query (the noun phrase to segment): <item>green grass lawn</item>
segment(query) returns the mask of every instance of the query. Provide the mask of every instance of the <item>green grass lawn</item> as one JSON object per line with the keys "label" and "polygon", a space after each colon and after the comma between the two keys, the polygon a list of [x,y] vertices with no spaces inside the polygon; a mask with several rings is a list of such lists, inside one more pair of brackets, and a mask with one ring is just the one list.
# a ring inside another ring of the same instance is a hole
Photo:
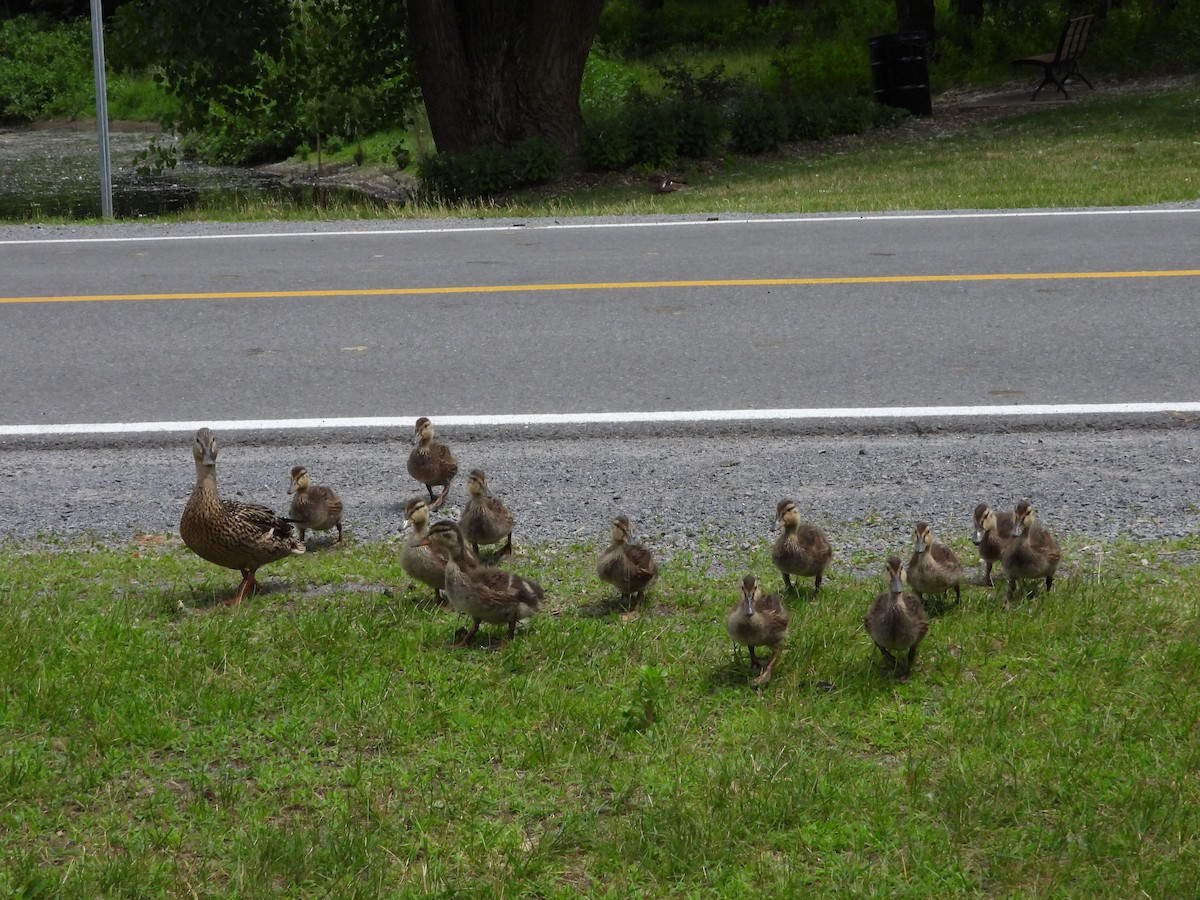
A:
{"label": "green grass lawn", "polygon": [[201,562],[170,540],[148,537],[124,547],[17,548],[0,556],[0,894],[31,896],[395,896],[430,893],[487,896],[812,896],[1191,896],[1200,862],[1200,637],[1198,541],[1153,547],[1068,545],[1064,576],[1051,593],[1005,607],[989,590],[969,587],[962,603],[933,621],[910,683],[895,683],[862,629],[861,618],[882,581],[851,578],[852,559],[839,560],[818,601],[792,599],[792,630],[772,684],[755,691],[722,626],[747,567],[778,588],[765,543],[749,559],[713,549],[662,559],[663,577],[638,615],[596,615],[609,593],[594,576],[595,546],[519,548],[514,568],[543,582],[551,607],[503,647],[450,651],[444,646],[464,620],[435,606],[402,575],[396,546],[352,543],[274,564],[262,573],[269,588],[237,610],[209,607],[233,591],[238,575]]}

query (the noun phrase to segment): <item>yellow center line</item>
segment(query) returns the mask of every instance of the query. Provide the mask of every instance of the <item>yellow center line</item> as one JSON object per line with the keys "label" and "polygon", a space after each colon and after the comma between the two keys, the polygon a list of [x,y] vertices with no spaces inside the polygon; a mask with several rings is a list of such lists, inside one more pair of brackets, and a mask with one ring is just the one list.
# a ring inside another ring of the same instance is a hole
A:
{"label": "yellow center line", "polygon": [[948,274],[791,278],[679,280],[614,282],[495,285],[445,286],[396,288],[199,292],[11,297],[0,297],[2,304],[25,303],[290,298],[395,296],[620,290],[676,288],[713,288],[775,286],[826,286],[830,285],[1069,280],[1200,277],[1200,269],[1171,270],[1080,272]]}

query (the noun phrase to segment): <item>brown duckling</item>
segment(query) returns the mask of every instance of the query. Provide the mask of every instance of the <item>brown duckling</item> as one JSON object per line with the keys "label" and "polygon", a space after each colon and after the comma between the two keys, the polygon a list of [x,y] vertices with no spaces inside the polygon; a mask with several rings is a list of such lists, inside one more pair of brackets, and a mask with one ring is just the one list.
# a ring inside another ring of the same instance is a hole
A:
{"label": "brown duckling", "polygon": [[201,428],[196,434],[193,447],[196,472],[196,484],[184,508],[179,525],[180,534],[186,546],[206,561],[241,572],[242,580],[234,596],[221,602],[226,605],[239,605],[249,592],[257,588],[255,573],[261,566],[287,556],[304,554],[304,544],[295,534],[290,520],[277,515],[266,506],[219,499],[216,482],[217,439],[209,428]]}
{"label": "brown duckling", "polygon": [[907,661],[898,675],[899,681],[907,681],[916,658],[918,646],[928,631],[928,618],[921,599],[904,591],[904,570],[900,557],[892,556],[887,560],[886,569],[889,585],[888,590],[878,594],[864,620],[866,630],[884,658],[896,670],[898,663],[896,654],[907,649]]}
{"label": "brown duckling", "polygon": [[289,511],[289,517],[298,529],[300,539],[304,541],[306,530],[326,531],[336,527],[337,537],[333,544],[341,543],[343,536],[342,518],[343,514],[343,503],[330,487],[312,484],[307,469],[302,466],[295,466],[291,471],[291,485],[288,491],[293,497]]}
{"label": "brown duckling", "polygon": [[1015,506],[1012,536],[1004,550],[1001,561],[1009,581],[1008,602],[1012,601],[1018,580],[1044,579],[1047,592],[1051,589],[1057,567],[1061,559],[1061,549],[1059,543],[1046,528],[1035,523],[1036,513],[1032,504],[1024,500]]}
{"label": "brown duckling", "polygon": [[[426,417],[420,417],[415,421],[413,441],[416,445],[409,455],[407,462],[407,470],[411,477],[426,486],[429,493],[431,511],[436,511],[444,504],[448,496],[451,482],[457,473],[459,465],[450,450],[445,444],[434,440],[434,429],[431,421]],[[443,487],[440,494],[435,500],[433,488],[435,485]]]}
{"label": "brown duckling", "polygon": [[1005,546],[1012,534],[1013,516],[1011,512],[996,512],[984,501],[974,509],[973,520],[972,542],[977,545],[981,560],[984,562],[984,582],[989,586],[993,585],[992,572],[994,563],[1000,560]]}
{"label": "brown duckling", "polygon": [[402,530],[412,527],[412,532],[405,541],[400,560],[403,571],[410,577],[434,589],[437,602],[444,602],[445,574],[447,555],[440,548],[426,542],[429,530],[429,505],[423,497],[409,499],[405,507],[405,520]]}
{"label": "brown duckling", "polygon": [[956,604],[961,602],[961,583],[963,575],[962,566],[955,553],[948,547],[934,541],[931,527],[924,521],[916,523],[912,536],[913,551],[907,566],[907,581],[919,599],[924,602],[924,594],[944,594],[953,588]]}
{"label": "brown duckling", "polygon": [[[778,594],[764,595],[758,577],[748,574],[742,581],[742,598],[730,608],[726,618],[726,631],[732,640],[749,648],[751,684],[760,685],[770,681],[773,669],[781,654],[789,619],[788,614]],[[755,647],[768,646],[771,651],[771,657],[765,668],[755,654]]]}
{"label": "brown duckling", "polygon": [[461,531],[456,523],[444,519],[431,526],[425,542],[441,549],[446,553],[445,592],[452,606],[472,620],[471,626],[454,646],[465,647],[469,645],[482,622],[508,625],[508,640],[514,638],[517,621],[529,618],[536,614],[545,595],[543,590],[537,583],[516,574],[484,566],[470,554]]}
{"label": "brown duckling", "polygon": [[791,576],[814,577],[814,599],[819,592],[825,571],[832,557],[832,549],[823,532],[816,526],[801,522],[800,512],[795,502],[786,498],[778,503],[775,527],[783,527],[783,533],[775,542],[772,554],[773,562],[783,575],[786,589],[793,590]]}
{"label": "brown duckling", "polygon": [[621,594],[621,601],[636,605],[641,602],[647,589],[654,583],[658,574],[658,566],[651,551],[643,545],[630,542],[633,532],[629,517],[620,514],[613,520],[611,531],[612,543],[601,555],[597,566],[597,574],[601,580],[616,587]]}
{"label": "brown duckling", "polygon": [[473,469],[468,477],[467,486],[469,499],[459,519],[459,525],[476,555],[480,554],[478,546],[496,544],[503,539],[506,544],[494,553],[493,560],[512,552],[513,517],[501,500],[492,495],[485,472],[480,469]]}

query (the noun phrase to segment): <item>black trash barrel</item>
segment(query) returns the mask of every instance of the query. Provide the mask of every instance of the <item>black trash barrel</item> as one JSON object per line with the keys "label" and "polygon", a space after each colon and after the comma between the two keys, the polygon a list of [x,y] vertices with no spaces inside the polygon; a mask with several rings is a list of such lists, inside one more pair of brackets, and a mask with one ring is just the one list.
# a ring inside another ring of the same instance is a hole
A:
{"label": "black trash barrel", "polygon": [[926,54],[926,36],[919,32],[878,35],[868,40],[874,95],[879,103],[908,110],[915,115],[928,116],[932,114],[932,108]]}

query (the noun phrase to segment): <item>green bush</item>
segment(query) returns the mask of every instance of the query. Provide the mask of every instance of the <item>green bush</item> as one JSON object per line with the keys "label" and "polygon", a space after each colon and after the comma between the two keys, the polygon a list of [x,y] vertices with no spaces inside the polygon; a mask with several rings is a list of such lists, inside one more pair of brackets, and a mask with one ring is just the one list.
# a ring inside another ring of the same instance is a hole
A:
{"label": "green bush", "polygon": [[520,186],[543,183],[555,175],[561,164],[560,153],[544,138],[533,137],[512,148],[493,145],[479,147],[462,154],[439,153],[420,160],[417,172],[426,199],[449,201],[492,196]]}
{"label": "green bush", "polygon": [[775,151],[788,135],[788,118],[783,102],[767,92],[757,90],[745,92],[737,101],[732,113],[730,126],[732,149],[738,153],[752,155]]}
{"label": "green bush", "polygon": [[634,159],[635,148],[622,107],[613,110],[597,112],[586,118],[578,147],[579,159],[585,168],[594,171],[619,171],[628,167]]}
{"label": "green bush", "polygon": [[55,23],[28,15],[20,15],[0,22],[0,121],[26,122],[41,118],[72,115],[79,109],[94,105],[94,95],[88,21],[81,19],[66,23]]}

